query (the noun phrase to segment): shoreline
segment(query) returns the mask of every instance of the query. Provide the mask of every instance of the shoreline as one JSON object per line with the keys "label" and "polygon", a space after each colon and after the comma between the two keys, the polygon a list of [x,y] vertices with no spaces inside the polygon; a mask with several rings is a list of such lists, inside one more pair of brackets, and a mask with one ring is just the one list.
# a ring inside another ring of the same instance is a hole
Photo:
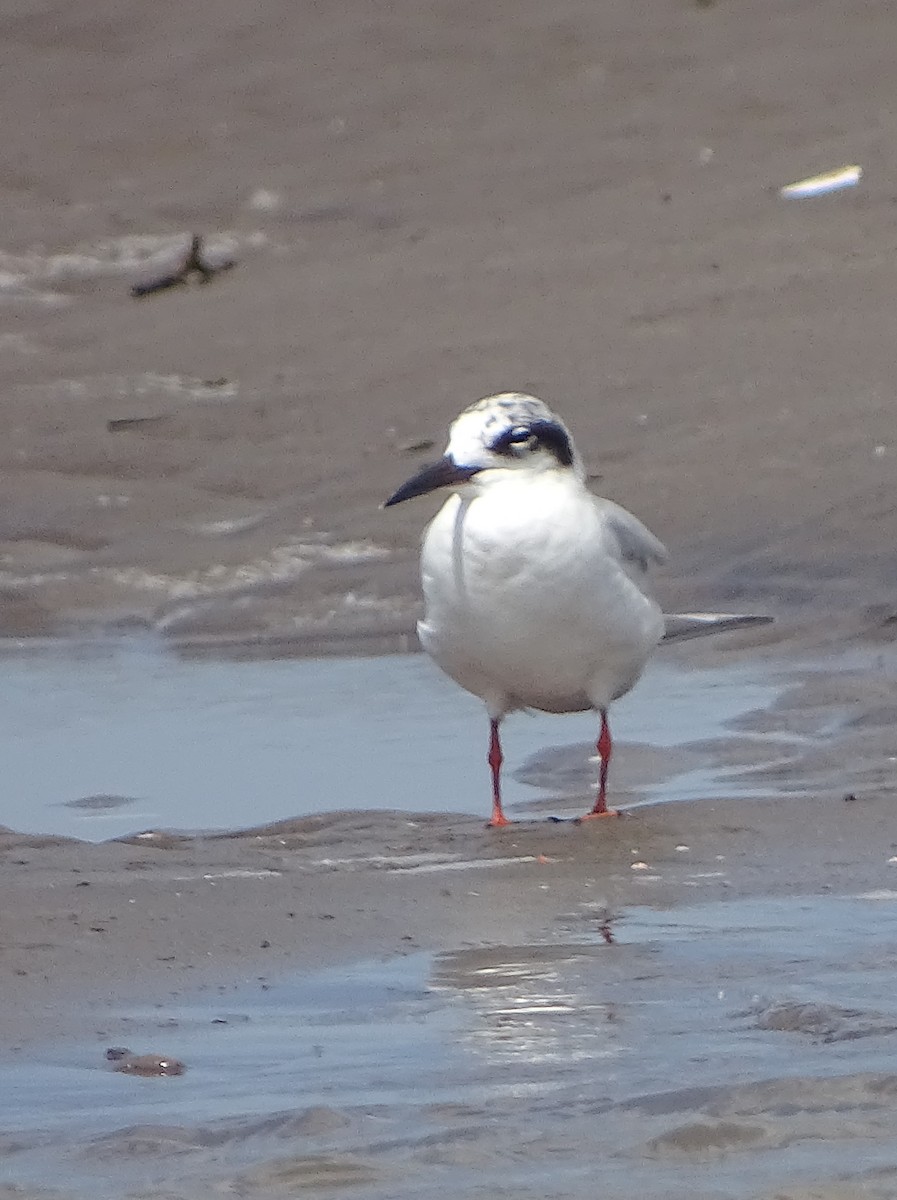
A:
{"label": "shoreline", "polygon": [[[839,796],[643,805],[601,827],[523,820],[507,831],[487,831],[481,819],[376,812],[339,813],[230,834],[199,837],[168,835],[94,843],[0,834],[0,901],[6,929],[3,954],[8,983],[0,1024],[1,1052],[28,1051],[50,1037],[93,1038],[124,1006],[165,1002],[212,986],[224,992],[252,980],[395,954],[552,940],[560,914],[591,912],[591,930],[631,906],[676,907],[708,901],[781,896],[853,895],[888,891],[897,879],[887,846],[892,844],[891,803],[886,796],[847,801]],[[806,831],[812,826],[821,836],[808,846]]]}
{"label": "shoreline", "polygon": [[[509,831],[486,830],[481,817],[391,812],[388,808],[356,812],[335,811],[261,827],[190,835],[165,830],[94,843],[4,830],[0,835],[0,909],[4,914],[3,958],[10,988],[0,1015],[0,1048],[29,1048],[51,1035],[91,1035],[103,1015],[139,998],[158,1001],[214,984],[227,989],[261,972],[283,973],[371,956],[550,938],[559,915],[587,903],[611,914],[634,904],[669,906],[744,896],[853,894],[897,887],[892,822],[894,765],[891,736],[895,679],[892,648],[866,641],[858,658],[849,645],[839,658],[781,659],[778,645],[732,645],[762,630],[722,637],[728,659],[743,663],[774,654],[791,680],[771,706],[729,722],[725,736],[684,746],[695,762],[711,762],[754,790],[751,796],[636,804],[622,820],[584,826],[540,820],[538,799]],[[629,787],[662,780],[670,753],[627,744]],[[756,747],[770,736],[783,747],[782,761],[757,762]],[[708,638],[702,651],[670,649],[701,665],[717,654]]]}

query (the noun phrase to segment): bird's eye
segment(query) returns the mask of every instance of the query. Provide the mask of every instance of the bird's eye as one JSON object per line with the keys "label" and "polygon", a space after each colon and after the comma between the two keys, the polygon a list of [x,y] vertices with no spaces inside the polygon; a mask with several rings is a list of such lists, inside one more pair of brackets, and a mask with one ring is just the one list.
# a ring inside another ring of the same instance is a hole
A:
{"label": "bird's eye", "polygon": [[537,440],[529,427],[518,426],[507,430],[497,438],[492,447],[493,451],[500,454],[512,454],[519,448],[526,446],[532,446]]}

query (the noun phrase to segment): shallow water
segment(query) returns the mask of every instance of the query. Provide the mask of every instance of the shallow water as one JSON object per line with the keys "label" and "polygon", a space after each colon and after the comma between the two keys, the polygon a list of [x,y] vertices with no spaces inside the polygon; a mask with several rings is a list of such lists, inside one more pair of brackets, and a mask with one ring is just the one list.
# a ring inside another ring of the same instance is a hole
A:
{"label": "shallow water", "polygon": [[[489,784],[485,761],[487,725],[481,704],[444,678],[424,655],[259,661],[185,661],[160,651],[156,643],[137,641],[84,646],[8,647],[2,658],[4,685],[0,694],[0,756],[8,784],[0,798],[0,823],[21,831],[62,834],[97,841],[152,827],[191,829],[233,828],[338,809],[468,812],[488,810]],[[693,670],[658,657],[635,690],[614,706],[613,723],[618,746],[633,740],[664,749],[722,736],[729,720],[772,703],[785,684],[772,673],[739,665]],[[504,723],[508,809],[542,794],[514,779],[512,772],[543,747],[576,742],[585,763],[597,732],[593,715],[516,714]],[[666,772],[661,787],[643,782],[644,798],[689,799],[713,793],[718,775],[704,766]]]}
{"label": "shallow water", "polygon": [[[343,1192],[368,1200],[429,1196],[655,1200],[835,1200],[892,1195],[897,1172],[892,1132],[897,1114],[896,892],[860,896],[735,900],[662,911],[630,907],[607,920],[604,904],[585,902],[558,916],[544,944],[465,947],[212,990],[156,1007],[113,1011],[79,1040],[58,1041],[0,1063],[0,1155],[8,1183],[84,1200],[229,1194],[264,1197]],[[112,646],[8,654],[0,750],[15,783],[2,823],[98,838],[142,826],[236,826],[343,807],[462,810],[486,790],[480,705],[446,682],[425,658],[252,662],[181,662],[139,642]],[[793,670],[759,665],[696,670],[661,656],[616,714],[615,727],[630,797],[684,799],[701,795],[751,795],[743,758],[712,751],[733,744],[729,722],[770,707],[795,678]],[[509,767],[562,795],[581,788],[594,721],[588,717],[510,719],[506,744]],[[184,1061],[184,1076],[145,1079],[114,1073],[103,1054],[112,1044]],[[767,756],[809,737],[790,727],[768,738]],[[508,774],[511,806],[524,807],[538,791]],[[827,694],[810,727],[828,729],[841,710]]]}
{"label": "shallow water", "polygon": [[[0,1138],[7,1180],[26,1186],[55,1186],[76,1197],[306,1194],[324,1189],[366,1198],[450,1196],[706,1198],[811,1195],[815,1181],[843,1180],[848,1162],[862,1160],[864,1176],[833,1185],[832,1196],[887,1195],[897,1167],[892,1132],[897,1112],[897,1001],[892,984],[897,937],[897,893],[878,896],[713,903],[667,913],[633,908],[611,922],[608,941],[594,934],[594,913],[586,906],[559,919],[552,944],[465,949],[329,971],[159,1010],[121,1012],[90,1043],[49,1047],[41,1061],[5,1065],[0,1093]],[[189,1069],[182,1077],[145,1080],[114,1074],[103,1064],[103,1046],[119,1041],[182,1058]]]}

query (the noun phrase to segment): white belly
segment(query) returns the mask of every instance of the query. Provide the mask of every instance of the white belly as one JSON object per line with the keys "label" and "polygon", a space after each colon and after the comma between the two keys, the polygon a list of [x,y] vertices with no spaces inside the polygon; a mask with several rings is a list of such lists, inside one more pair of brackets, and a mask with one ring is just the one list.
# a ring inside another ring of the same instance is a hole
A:
{"label": "white belly", "polygon": [[634,686],[664,629],[660,610],[619,559],[617,549],[588,493],[548,487],[533,492],[522,487],[495,497],[487,490],[467,501],[453,495],[428,528],[422,554],[422,578],[427,612],[419,627],[422,644],[440,666],[465,689],[483,698],[494,716],[521,706],[559,713],[604,707]]}

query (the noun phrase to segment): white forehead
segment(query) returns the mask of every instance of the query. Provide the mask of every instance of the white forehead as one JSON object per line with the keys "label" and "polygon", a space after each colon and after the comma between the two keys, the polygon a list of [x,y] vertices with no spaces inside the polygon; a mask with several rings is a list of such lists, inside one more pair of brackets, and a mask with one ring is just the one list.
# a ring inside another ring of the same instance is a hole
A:
{"label": "white forehead", "polygon": [[475,463],[481,455],[484,447],[488,447],[502,431],[520,425],[526,426],[537,420],[549,420],[562,424],[545,403],[533,396],[521,393],[509,392],[486,397],[472,404],[457,417],[450,427],[447,451],[457,463]]}

